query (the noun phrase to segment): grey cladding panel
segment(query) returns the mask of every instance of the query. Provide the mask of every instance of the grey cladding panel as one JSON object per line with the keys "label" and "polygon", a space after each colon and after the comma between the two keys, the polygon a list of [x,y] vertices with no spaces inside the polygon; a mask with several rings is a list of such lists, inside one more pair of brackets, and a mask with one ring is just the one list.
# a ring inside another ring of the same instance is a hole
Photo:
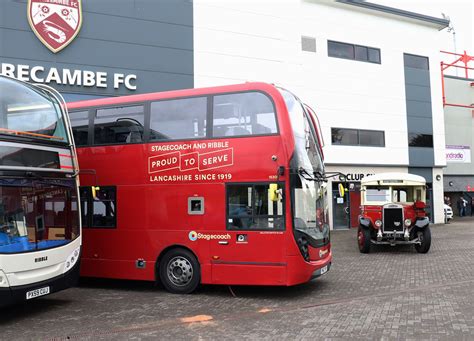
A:
{"label": "grey cladding panel", "polygon": [[5,47],[0,56],[4,62],[5,57],[16,58],[23,58],[27,56],[31,57],[32,51],[34,51],[34,60],[38,60],[38,62],[29,62],[35,65],[42,61],[51,59],[51,53],[31,31],[10,30],[8,29],[0,28],[3,39],[0,43]]}
{"label": "grey cladding panel", "polygon": [[406,99],[409,100],[415,100],[422,101],[431,102],[431,96],[430,87],[422,86],[415,85],[405,84],[406,90]]}
{"label": "grey cladding panel", "polygon": [[83,0],[83,23],[80,33],[68,47],[56,54],[51,53],[32,32],[27,20],[27,0],[0,0],[0,59],[1,63],[24,64],[31,66],[38,66],[109,72],[109,80],[113,73],[137,74],[137,91],[128,91],[123,88],[116,90],[109,85],[109,89],[91,88],[75,86],[54,86],[63,91],[79,93],[114,95],[160,91],[193,87],[193,3],[189,0]]}
{"label": "grey cladding panel", "polygon": [[83,0],[84,7],[84,11],[103,14],[137,18],[176,24],[183,25],[192,26],[193,14],[192,8],[193,6],[192,1],[188,0],[101,0]]}
{"label": "grey cladding panel", "polygon": [[408,170],[409,173],[412,174],[421,176],[425,178],[426,182],[428,182],[429,183],[433,181],[432,170],[432,168],[413,168],[409,167]]}
{"label": "grey cladding panel", "polygon": [[144,0],[135,0],[135,6],[137,9],[137,16],[144,19],[157,20],[161,20],[167,22],[191,26],[193,26],[193,0],[160,0],[156,1]]}
{"label": "grey cladding panel", "polygon": [[407,84],[423,86],[430,87],[430,77],[429,70],[418,69],[414,68],[409,68],[405,67],[405,83]]}
{"label": "grey cladding panel", "polygon": [[135,1],[127,0],[83,0],[83,11],[87,13],[91,12],[94,13],[101,13],[109,15],[122,16],[135,16]]}
{"label": "grey cladding panel", "polygon": [[0,27],[7,27],[11,29],[30,30],[30,28],[27,17],[27,9],[26,1],[22,2],[12,1],[0,1]]}
{"label": "grey cladding panel", "polygon": [[[88,16],[94,14],[102,14],[108,16],[127,18],[145,19],[150,21],[166,23],[183,26],[193,27],[193,6],[192,1],[188,0],[82,0],[84,19],[87,20]],[[26,13],[27,4],[27,0],[0,0],[0,19],[0,25],[16,29],[29,29]],[[1,18],[4,13],[9,14]],[[24,17],[24,20],[17,20]],[[132,27],[130,30],[135,31]]]}
{"label": "grey cladding panel", "polygon": [[424,102],[426,101],[407,100],[406,103],[407,111],[407,115],[410,116],[423,117],[432,119],[432,111],[431,102],[429,101]]}
{"label": "grey cladding panel", "polygon": [[408,128],[408,132],[410,133],[414,133],[427,134],[432,135],[433,133],[432,117],[426,118],[422,118],[418,117],[408,116],[407,118]]}
{"label": "grey cladding panel", "polygon": [[161,46],[181,49],[192,50],[193,46],[193,31],[192,27],[177,25],[172,25],[164,23],[151,21],[145,21],[133,18],[127,18],[94,13],[90,13],[85,20],[87,21],[83,26],[80,37],[83,39],[88,39],[125,42],[136,45],[142,45]]}
{"label": "grey cladding panel", "polygon": [[[119,42],[102,41],[77,38],[72,42],[70,47],[61,52],[58,62],[79,65],[84,65],[86,70],[88,66],[116,67],[121,69],[134,70],[134,69],[185,74],[193,74],[193,50],[179,50],[159,47],[147,46],[142,46],[138,47],[132,44]],[[9,30],[5,32],[5,44],[10,47],[3,55],[12,58],[22,56],[27,56],[31,55],[32,46],[34,46],[34,50],[40,52],[34,56],[40,59],[46,60],[50,59],[50,52],[42,45],[40,41],[29,32]],[[30,44],[18,44],[19,41],[30,41]],[[89,53],[81,53],[78,51],[89,51]]]}
{"label": "grey cladding panel", "polygon": [[433,148],[411,147],[409,147],[409,163],[410,167],[433,167],[434,165],[434,152]]}

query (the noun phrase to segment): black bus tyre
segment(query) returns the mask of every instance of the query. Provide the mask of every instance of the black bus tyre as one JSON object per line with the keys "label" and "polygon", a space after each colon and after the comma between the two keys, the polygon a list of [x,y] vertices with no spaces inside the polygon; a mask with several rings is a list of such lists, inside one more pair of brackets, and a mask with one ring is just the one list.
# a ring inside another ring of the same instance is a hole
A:
{"label": "black bus tyre", "polygon": [[189,251],[185,249],[177,248],[169,251],[164,255],[160,261],[159,268],[159,278],[165,289],[172,293],[181,294],[188,294],[193,292],[197,288],[200,283],[200,266],[195,256]]}
{"label": "black bus tyre", "polygon": [[418,237],[421,241],[421,244],[415,244],[415,248],[418,253],[426,253],[429,251],[431,243],[431,234],[429,226],[426,226],[422,231],[418,231]]}
{"label": "black bus tyre", "polygon": [[370,252],[371,240],[370,230],[367,228],[362,228],[360,225],[358,228],[358,232],[357,234],[359,251],[362,253],[368,253]]}

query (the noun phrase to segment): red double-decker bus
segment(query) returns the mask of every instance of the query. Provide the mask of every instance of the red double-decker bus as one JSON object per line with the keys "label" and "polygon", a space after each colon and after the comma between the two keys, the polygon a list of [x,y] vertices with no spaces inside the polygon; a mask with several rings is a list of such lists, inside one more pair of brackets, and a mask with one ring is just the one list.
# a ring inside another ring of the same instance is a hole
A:
{"label": "red double-decker bus", "polygon": [[190,293],[200,284],[253,285],[274,285],[291,286],[316,278],[329,270],[332,258],[331,254],[322,151],[314,113],[289,91],[265,83],[247,83],[238,85],[175,91],[92,100],[68,104],[81,170],[81,198],[83,217],[83,249],[81,267],[81,276],[159,281],[172,293]]}

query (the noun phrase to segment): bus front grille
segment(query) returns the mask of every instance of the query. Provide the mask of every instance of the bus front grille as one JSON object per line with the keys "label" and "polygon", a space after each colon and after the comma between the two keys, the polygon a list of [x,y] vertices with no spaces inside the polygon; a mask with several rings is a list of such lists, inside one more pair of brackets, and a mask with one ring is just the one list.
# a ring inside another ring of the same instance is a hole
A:
{"label": "bus front grille", "polygon": [[404,227],[403,222],[403,208],[384,208],[383,215],[383,228],[384,232],[403,232]]}

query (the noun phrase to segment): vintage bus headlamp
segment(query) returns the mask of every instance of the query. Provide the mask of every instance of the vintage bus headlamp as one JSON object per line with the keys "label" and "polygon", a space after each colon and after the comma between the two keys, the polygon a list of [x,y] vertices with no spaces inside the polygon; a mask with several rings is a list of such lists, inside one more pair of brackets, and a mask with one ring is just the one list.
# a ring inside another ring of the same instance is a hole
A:
{"label": "vintage bus headlamp", "polygon": [[9,283],[6,275],[1,269],[0,271],[0,287],[9,287]]}
{"label": "vintage bus headlamp", "polygon": [[375,222],[375,226],[378,228],[382,226],[382,221],[380,220],[376,220]]}
{"label": "vintage bus headlamp", "polygon": [[72,252],[67,259],[65,263],[65,271],[69,271],[70,269],[74,267],[75,263],[78,261],[80,252],[80,248],[78,248]]}
{"label": "vintage bus headlamp", "polygon": [[405,226],[409,227],[407,226],[411,226],[412,222],[411,219],[407,218],[407,220],[406,218],[404,222]]}

